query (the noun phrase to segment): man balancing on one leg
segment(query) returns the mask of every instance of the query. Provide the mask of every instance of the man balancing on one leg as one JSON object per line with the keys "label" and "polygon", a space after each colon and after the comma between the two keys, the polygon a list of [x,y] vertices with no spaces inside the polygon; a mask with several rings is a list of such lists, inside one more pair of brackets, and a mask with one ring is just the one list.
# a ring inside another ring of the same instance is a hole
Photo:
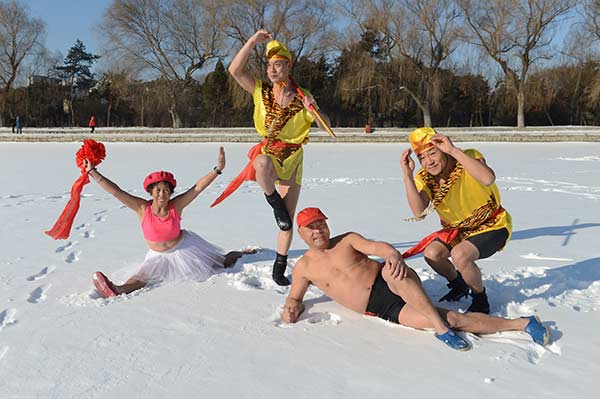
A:
{"label": "man balancing on one leg", "polygon": [[409,134],[409,141],[422,167],[413,178],[415,166],[410,148],[403,152],[401,162],[407,198],[412,211],[418,217],[411,220],[421,220],[433,209],[438,213],[443,229],[430,235],[420,242],[416,251],[410,250],[413,254],[423,250],[426,262],[438,273],[447,279],[450,290],[441,300],[456,301],[468,295],[470,289],[473,300],[467,311],[489,313],[490,309],[480,270],[476,264],[475,260],[487,258],[503,248],[509,240],[512,230],[512,222],[510,214],[501,206],[500,194],[495,182],[495,173],[486,163],[482,154],[473,149],[462,150],[454,145],[448,137],[438,133],[433,128],[420,128]]}
{"label": "man balancing on one leg", "polygon": [[[405,264],[400,253],[389,244],[366,239],[356,233],[350,232],[331,238],[325,215],[317,208],[306,208],[297,214],[298,233],[310,248],[295,265],[292,275],[292,285],[282,313],[282,321],[294,323],[304,309],[302,300],[310,284],[314,284],[333,300],[354,311],[379,317],[392,322],[419,329],[435,329],[435,336],[453,349],[466,350],[470,348],[469,343],[456,334],[454,330],[476,333],[493,333],[501,331],[525,331],[537,344],[547,345],[550,338],[549,330],[534,316],[516,319],[506,319],[478,313],[461,313],[435,307],[424,292],[417,274]],[[382,263],[369,259],[370,254],[384,259]]]}
{"label": "man balancing on one leg", "polygon": [[[279,230],[277,244],[277,256],[273,266],[273,279],[279,285],[283,286],[291,284],[285,275],[288,252],[292,239],[292,221],[301,190],[303,167],[303,145],[308,141],[310,129],[313,122],[323,128],[320,119],[315,119],[317,106],[315,100],[309,92],[298,87],[290,75],[292,66],[292,55],[285,45],[272,39],[272,35],[261,28],[249,39],[236,55],[229,67],[229,71],[238,84],[246,91],[251,94],[254,102],[254,124],[258,134],[264,138],[262,142],[254,146],[248,154],[250,161],[246,167],[214,202],[211,206],[215,206],[238,188],[246,180],[255,180],[261,187],[268,203],[272,207]],[[266,42],[267,82],[254,78],[246,67],[249,59],[256,46]],[[322,114],[325,123],[329,124],[328,118]],[[299,91],[303,92],[304,96],[300,95]]]}

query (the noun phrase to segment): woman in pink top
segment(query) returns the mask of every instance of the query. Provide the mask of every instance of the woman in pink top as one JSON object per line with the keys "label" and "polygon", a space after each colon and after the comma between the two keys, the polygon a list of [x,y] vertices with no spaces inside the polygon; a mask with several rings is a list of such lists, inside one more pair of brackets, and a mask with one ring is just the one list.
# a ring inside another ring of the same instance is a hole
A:
{"label": "woman in pink top", "polygon": [[116,184],[101,174],[90,161],[84,160],[84,166],[89,175],[105,190],[131,209],[136,212],[141,222],[143,234],[149,247],[149,250],[143,263],[133,271],[123,285],[115,285],[102,272],[95,272],[93,280],[96,287],[104,297],[108,297],[131,292],[141,288],[149,283],[162,282],[171,282],[189,279],[204,281],[216,272],[216,269],[230,266],[246,252],[233,251],[223,255],[222,250],[190,231],[180,229],[180,222],[183,209],[188,205],[220,175],[225,166],[225,155],[223,147],[220,147],[217,164],[211,171],[188,190],[172,198],[173,191],[177,182],[171,173],[162,171],[153,173],[147,176],[144,182],[144,188],[152,197],[151,201],[130,194],[124,191]]}

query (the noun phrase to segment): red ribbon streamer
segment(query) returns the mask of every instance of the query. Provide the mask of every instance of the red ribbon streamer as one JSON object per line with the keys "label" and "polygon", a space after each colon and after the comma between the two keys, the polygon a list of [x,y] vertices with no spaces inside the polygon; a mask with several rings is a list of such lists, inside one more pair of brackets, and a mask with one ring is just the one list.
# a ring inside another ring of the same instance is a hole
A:
{"label": "red ribbon streamer", "polygon": [[54,225],[51,229],[44,232],[54,239],[66,239],[69,237],[71,228],[75,217],[79,209],[81,193],[84,185],[89,183],[88,173],[83,166],[83,162],[86,158],[95,166],[101,163],[105,156],[105,148],[103,144],[90,139],[86,139],[81,147],[76,154],[76,163],[81,171],[81,175],[73,184],[71,190],[71,196],[63,211]]}

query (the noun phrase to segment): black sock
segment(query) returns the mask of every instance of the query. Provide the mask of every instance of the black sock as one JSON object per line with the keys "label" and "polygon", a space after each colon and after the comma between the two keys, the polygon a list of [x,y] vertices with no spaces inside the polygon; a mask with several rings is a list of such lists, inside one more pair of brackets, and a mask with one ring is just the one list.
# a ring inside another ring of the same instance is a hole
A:
{"label": "black sock", "polygon": [[289,231],[292,227],[292,221],[286,207],[284,202],[277,190],[273,190],[275,191],[269,195],[265,194],[268,203],[270,204],[274,211],[274,215],[278,226],[282,231]]}
{"label": "black sock", "polygon": [[289,280],[285,276],[284,274],[287,267],[287,255],[282,255],[277,252],[277,256],[273,266],[272,278],[278,285],[282,286],[286,286],[291,284]]}

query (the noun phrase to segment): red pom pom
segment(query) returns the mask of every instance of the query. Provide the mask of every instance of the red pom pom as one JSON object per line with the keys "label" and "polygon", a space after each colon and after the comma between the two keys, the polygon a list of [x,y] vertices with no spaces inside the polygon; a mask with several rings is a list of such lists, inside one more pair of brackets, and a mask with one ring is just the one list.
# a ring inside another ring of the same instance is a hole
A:
{"label": "red pom pom", "polygon": [[81,148],[77,151],[76,156],[76,163],[83,173],[85,172],[83,165],[84,159],[88,159],[94,166],[96,166],[101,163],[104,159],[106,155],[105,148],[103,143],[97,142],[91,139],[85,139],[83,144]]}

